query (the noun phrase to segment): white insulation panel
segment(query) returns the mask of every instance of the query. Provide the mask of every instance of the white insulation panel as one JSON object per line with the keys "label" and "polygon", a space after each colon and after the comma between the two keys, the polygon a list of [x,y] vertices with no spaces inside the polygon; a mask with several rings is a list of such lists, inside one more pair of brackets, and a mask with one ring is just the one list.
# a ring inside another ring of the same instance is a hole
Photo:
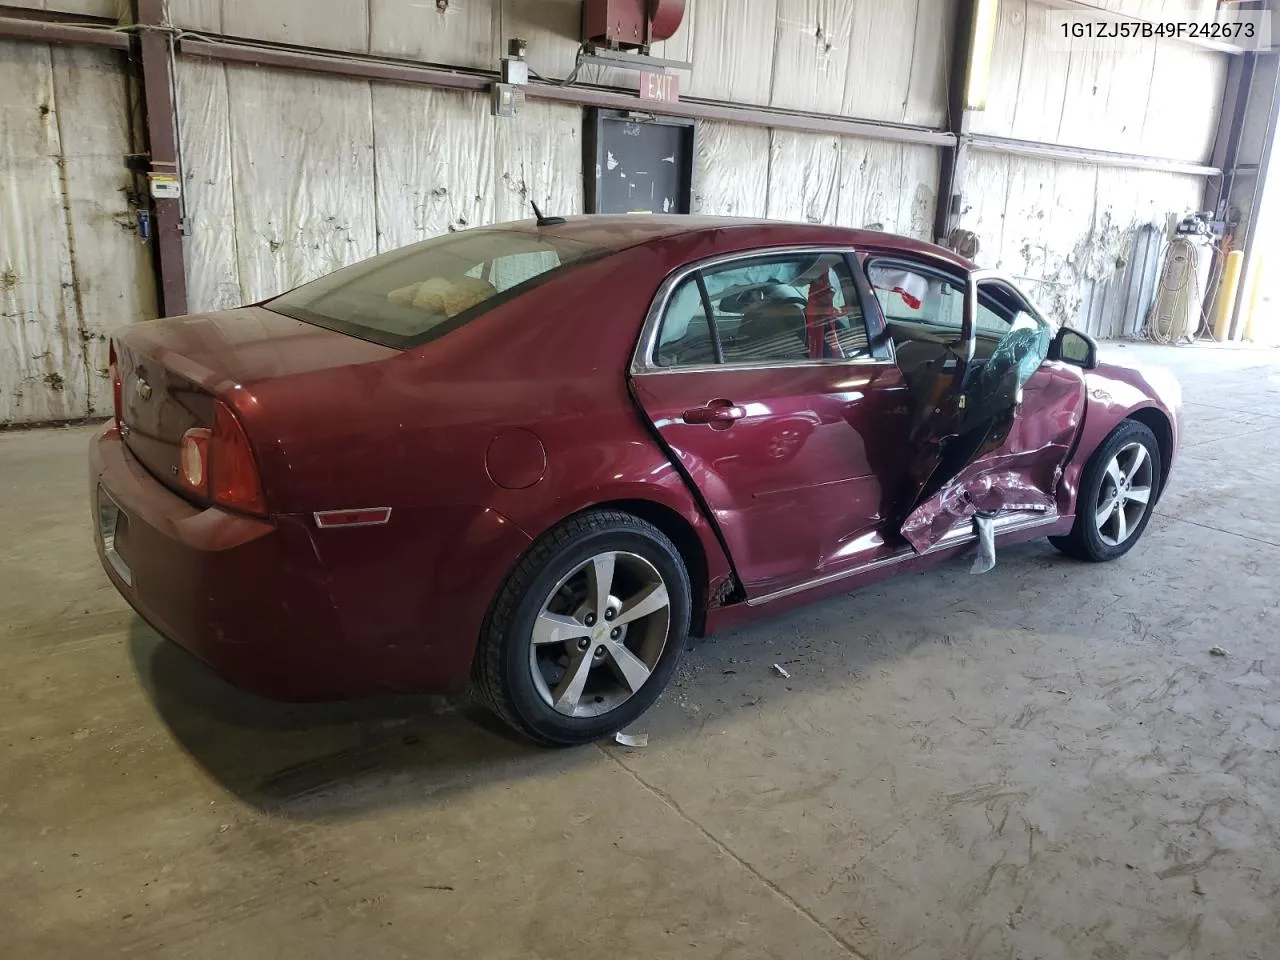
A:
{"label": "white insulation panel", "polygon": [[931,235],[935,210],[939,157],[935,148],[853,137],[808,134],[709,122],[699,125],[699,147],[694,176],[694,214],[757,217],[880,229],[926,239]]}
{"label": "white insulation panel", "polygon": [[129,0],[7,0],[7,6],[86,16],[113,18],[127,17],[129,8]]}
{"label": "white insulation panel", "polygon": [[976,233],[982,246],[976,259],[982,266],[997,268],[1023,280],[1041,308],[1059,323],[1077,323],[1084,299],[1092,284],[1110,281],[1123,272],[1139,231],[1148,225],[1164,232],[1170,214],[1180,217],[1200,206],[1203,184],[1199,177],[1020,157],[977,151],[970,158],[967,206],[961,217],[961,226]]}
{"label": "white insulation panel", "polygon": [[529,199],[558,214],[582,213],[581,111],[570,106],[530,101],[513,121],[490,118],[486,96],[471,93],[336,78],[183,59],[177,69],[180,133],[190,233],[185,244],[191,310],[218,310],[266,298],[358,260],[450,230],[531,216]]}
{"label": "white insulation panel", "polygon": [[987,107],[973,115],[973,132],[1111,151],[1153,155],[1204,163],[1210,154],[1230,56],[1176,41],[1131,39],[1122,44],[1078,43],[1066,51],[1051,35],[1050,15],[1053,7],[1027,0],[1001,0],[992,67]]}
{"label": "white insulation panel", "polygon": [[0,423],[43,422],[102,414],[110,408],[110,389],[106,376],[108,335],[120,325],[155,316],[154,286],[145,247],[139,242],[135,212],[130,201],[131,178],[122,159],[132,151],[124,75],[116,55],[86,48],[54,47],[31,43],[0,43],[0,153],[7,159],[0,171]]}

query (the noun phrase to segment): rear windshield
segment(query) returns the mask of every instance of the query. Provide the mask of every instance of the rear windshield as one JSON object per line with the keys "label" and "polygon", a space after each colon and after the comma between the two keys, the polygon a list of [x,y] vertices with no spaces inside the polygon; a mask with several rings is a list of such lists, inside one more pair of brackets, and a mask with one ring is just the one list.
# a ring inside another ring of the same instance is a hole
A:
{"label": "rear windshield", "polygon": [[410,348],[437,338],[550,277],[555,271],[605,255],[608,249],[571,240],[522,231],[476,230],[449,234],[372,258],[342,269],[289,292],[265,304],[269,309],[306,322],[391,347]]}

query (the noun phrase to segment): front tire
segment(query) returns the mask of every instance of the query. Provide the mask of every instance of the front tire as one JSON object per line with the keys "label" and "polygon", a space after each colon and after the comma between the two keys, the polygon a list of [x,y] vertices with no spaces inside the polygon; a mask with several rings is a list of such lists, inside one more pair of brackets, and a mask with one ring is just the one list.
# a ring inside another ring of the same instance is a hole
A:
{"label": "front tire", "polygon": [[1085,469],[1077,499],[1075,524],[1067,537],[1050,537],[1051,544],[1067,555],[1088,562],[1106,562],[1122,556],[1134,547],[1145,531],[1160,491],[1162,464],[1158,442],[1150,429],[1137,421],[1125,420],[1098,448]]}
{"label": "front tire", "polygon": [[473,684],[486,704],[504,721],[533,740],[556,746],[577,745],[608,736],[628,726],[651,706],[670,679],[685,645],[690,622],[691,592],[687,570],[677,547],[657,528],[625,512],[600,510],[576,515],[544,535],[525,553],[504,584],[485,622],[473,668]]}

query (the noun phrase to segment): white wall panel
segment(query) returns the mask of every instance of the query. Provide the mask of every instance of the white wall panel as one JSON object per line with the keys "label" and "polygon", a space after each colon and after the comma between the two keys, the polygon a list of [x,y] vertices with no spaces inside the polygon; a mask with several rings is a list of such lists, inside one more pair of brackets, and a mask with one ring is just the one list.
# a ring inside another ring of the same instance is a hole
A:
{"label": "white wall panel", "polygon": [[153,266],[149,245],[139,239],[135,205],[129,201],[132,177],[123,164],[124,154],[131,152],[128,90],[118,57],[92,49],[72,46],[53,46],[52,61],[60,133],[65,207],[73,249],[80,345],[85,379],[86,416],[108,414],[113,401],[107,372],[109,335],[123,325],[157,316]]}
{"label": "white wall panel", "polygon": [[355,52],[369,52],[369,19],[368,0],[272,0],[253,2],[242,0],[222,0],[222,31],[230,35],[304,46],[312,46]]}
{"label": "white wall panel", "polygon": [[1098,149],[1122,149],[1125,144],[1139,145],[1146,114],[1146,96],[1138,96],[1137,91],[1149,92],[1157,45],[1155,41],[1137,40],[1123,47],[1093,45],[1072,53],[1068,69],[1066,95],[1058,138],[1061,142]]}
{"label": "white wall panel", "polygon": [[846,0],[777,0],[775,73],[771,102],[773,106],[819,113],[841,114],[852,52],[854,6]]}
{"label": "white wall panel", "polygon": [[489,116],[488,98],[480,94],[376,83],[373,87],[373,119],[376,147],[378,250],[390,250],[454,230],[495,221],[494,168],[494,121]]}
{"label": "white wall panel", "polygon": [[839,208],[839,174],[841,139],[836,136],[800,133],[775,129],[772,134],[767,215],[771,219],[831,224],[836,222]]}
{"label": "white wall panel", "polygon": [[1018,83],[1014,88],[991,88],[988,101],[1006,97],[1015,99],[1013,130],[1004,132],[1018,139],[1057,142],[1061,128],[1071,56],[1071,52],[1051,47],[1051,26],[1046,15],[1048,8],[1021,0],[1006,0],[1001,5],[1020,5],[1024,8],[1022,39],[1017,49],[1008,51],[1019,62]]}
{"label": "white wall panel", "polygon": [[576,107],[544,102],[529,102],[517,118],[497,123],[495,137],[495,197],[494,218],[499,222],[532,218],[529,199],[534,199],[545,213],[568,216],[583,211],[582,112]]}
{"label": "white wall panel", "polygon": [[166,8],[169,22],[189,30],[223,33],[222,14],[222,0],[167,0]]}
{"label": "white wall panel", "polygon": [[769,129],[709,121],[699,124],[698,149],[693,179],[692,213],[704,215],[747,217],[767,217],[771,136]]}
{"label": "white wall panel", "polygon": [[902,119],[907,123],[931,126],[943,126],[947,113],[947,89],[955,14],[955,0],[918,0],[910,84],[907,96],[906,111]]}
{"label": "white wall panel", "polygon": [[1208,161],[1211,156],[1229,65],[1228,55],[1177,43],[1158,44],[1140,142],[1135,152],[1198,161]]}
{"label": "white wall panel", "polygon": [[370,45],[372,53],[475,68],[495,69],[501,54],[495,50],[494,35],[496,25],[493,0],[452,0],[443,10],[423,0],[367,0],[370,5]]}
{"label": "white wall panel", "polygon": [[85,415],[84,390],[85,367],[79,341],[79,325],[73,289],[74,276],[58,162],[61,150],[50,50],[46,45],[3,42],[0,46],[0,146],[7,161],[0,168],[0,423],[65,419]]}
{"label": "white wall panel", "polygon": [[853,7],[853,28],[849,48],[849,60],[842,111],[844,115],[902,122],[905,115],[912,68],[918,2],[936,2],[936,0],[861,0]]}
{"label": "white wall panel", "polygon": [[184,205],[191,233],[183,239],[189,308],[192,312],[221,310],[243,305],[249,298],[241,286],[237,249],[236,213],[226,65],[197,58],[178,58],[176,65],[176,101],[184,183]]}
{"label": "white wall panel", "polygon": [[935,212],[939,157],[936,148],[845,136],[841,139],[840,176],[840,199],[837,223],[856,228],[873,227],[922,239],[931,239]]}
{"label": "white wall panel", "polygon": [[6,5],[10,6],[97,17],[115,18],[127,15],[129,5],[127,0],[7,0]]}
{"label": "white wall panel", "polygon": [[1229,56],[1175,41],[1131,39],[1122,43],[1076,41],[1068,51],[1051,32],[1050,7],[1028,0],[1002,0],[987,108],[973,116],[973,132],[1122,152],[1142,153],[1203,163],[1210,156]]}
{"label": "white wall panel", "polygon": [[692,59],[695,65],[689,85],[689,93],[699,97],[762,105],[769,103],[772,88],[777,0],[741,0],[732,4],[700,0],[692,8]]}
{"label": "white wall panel", "polygon": [[109,404],[109,389],[105,382],[106,338],[117,326],[154,316],[154,290],[129,197],[131,178],[123,163],[131,145],[123,74],[118,56],[99,50],[51,47],[32,43],[0,43],[0,152],[7,160],[0,169],[0,423],[70,419],[103,412]]}
{"label": "white wall panel", "polygon": [[338,79],[294,72],[227,67],[237,248],[243,294],[250,301],[280,293],[305,281],[376,253],[376,227],[371,192],[374,165],[370,85],[364,81]]}
{"label": "white wall panel", "polygon": [[1181,215],[1198,206],[1203,182],[1198,177],[1025,158],[978,151],[970,159],[970,204],[962,214],[960,225],[977,233],[982,246],[976,261],[985,266],[998,268],[1024,280],[1038,305],[1059,322],[1076,323],[1085,296],[1095,283],[1107,283],[1122,274],[1140,228],[1151,224],[1163,230],[1169,213]]}

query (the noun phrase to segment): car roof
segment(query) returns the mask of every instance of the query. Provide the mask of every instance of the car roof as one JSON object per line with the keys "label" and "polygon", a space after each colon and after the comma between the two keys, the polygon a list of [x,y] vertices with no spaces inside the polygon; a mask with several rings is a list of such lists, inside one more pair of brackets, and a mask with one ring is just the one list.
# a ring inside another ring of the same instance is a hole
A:
{"label": "car roof", "polygon": [[[976,269],[972,262],[943,247],[913,238],[881,231],[816,224],[749,218],[670,215],[633,214],[629,215],[586,215],[563,218],[562,222],[541,227],[542,232],[554,236],[616,250],[645,245],[676,237],[692,237],[703,233],[711,242],[722,241],[727,249],[740,249],[745,245],[766,247],[775,245],[828,244],[923,254],[950,262],[967,270]],[[499,229],[532,231],[539,229],[534,219],[494,226]]]}

